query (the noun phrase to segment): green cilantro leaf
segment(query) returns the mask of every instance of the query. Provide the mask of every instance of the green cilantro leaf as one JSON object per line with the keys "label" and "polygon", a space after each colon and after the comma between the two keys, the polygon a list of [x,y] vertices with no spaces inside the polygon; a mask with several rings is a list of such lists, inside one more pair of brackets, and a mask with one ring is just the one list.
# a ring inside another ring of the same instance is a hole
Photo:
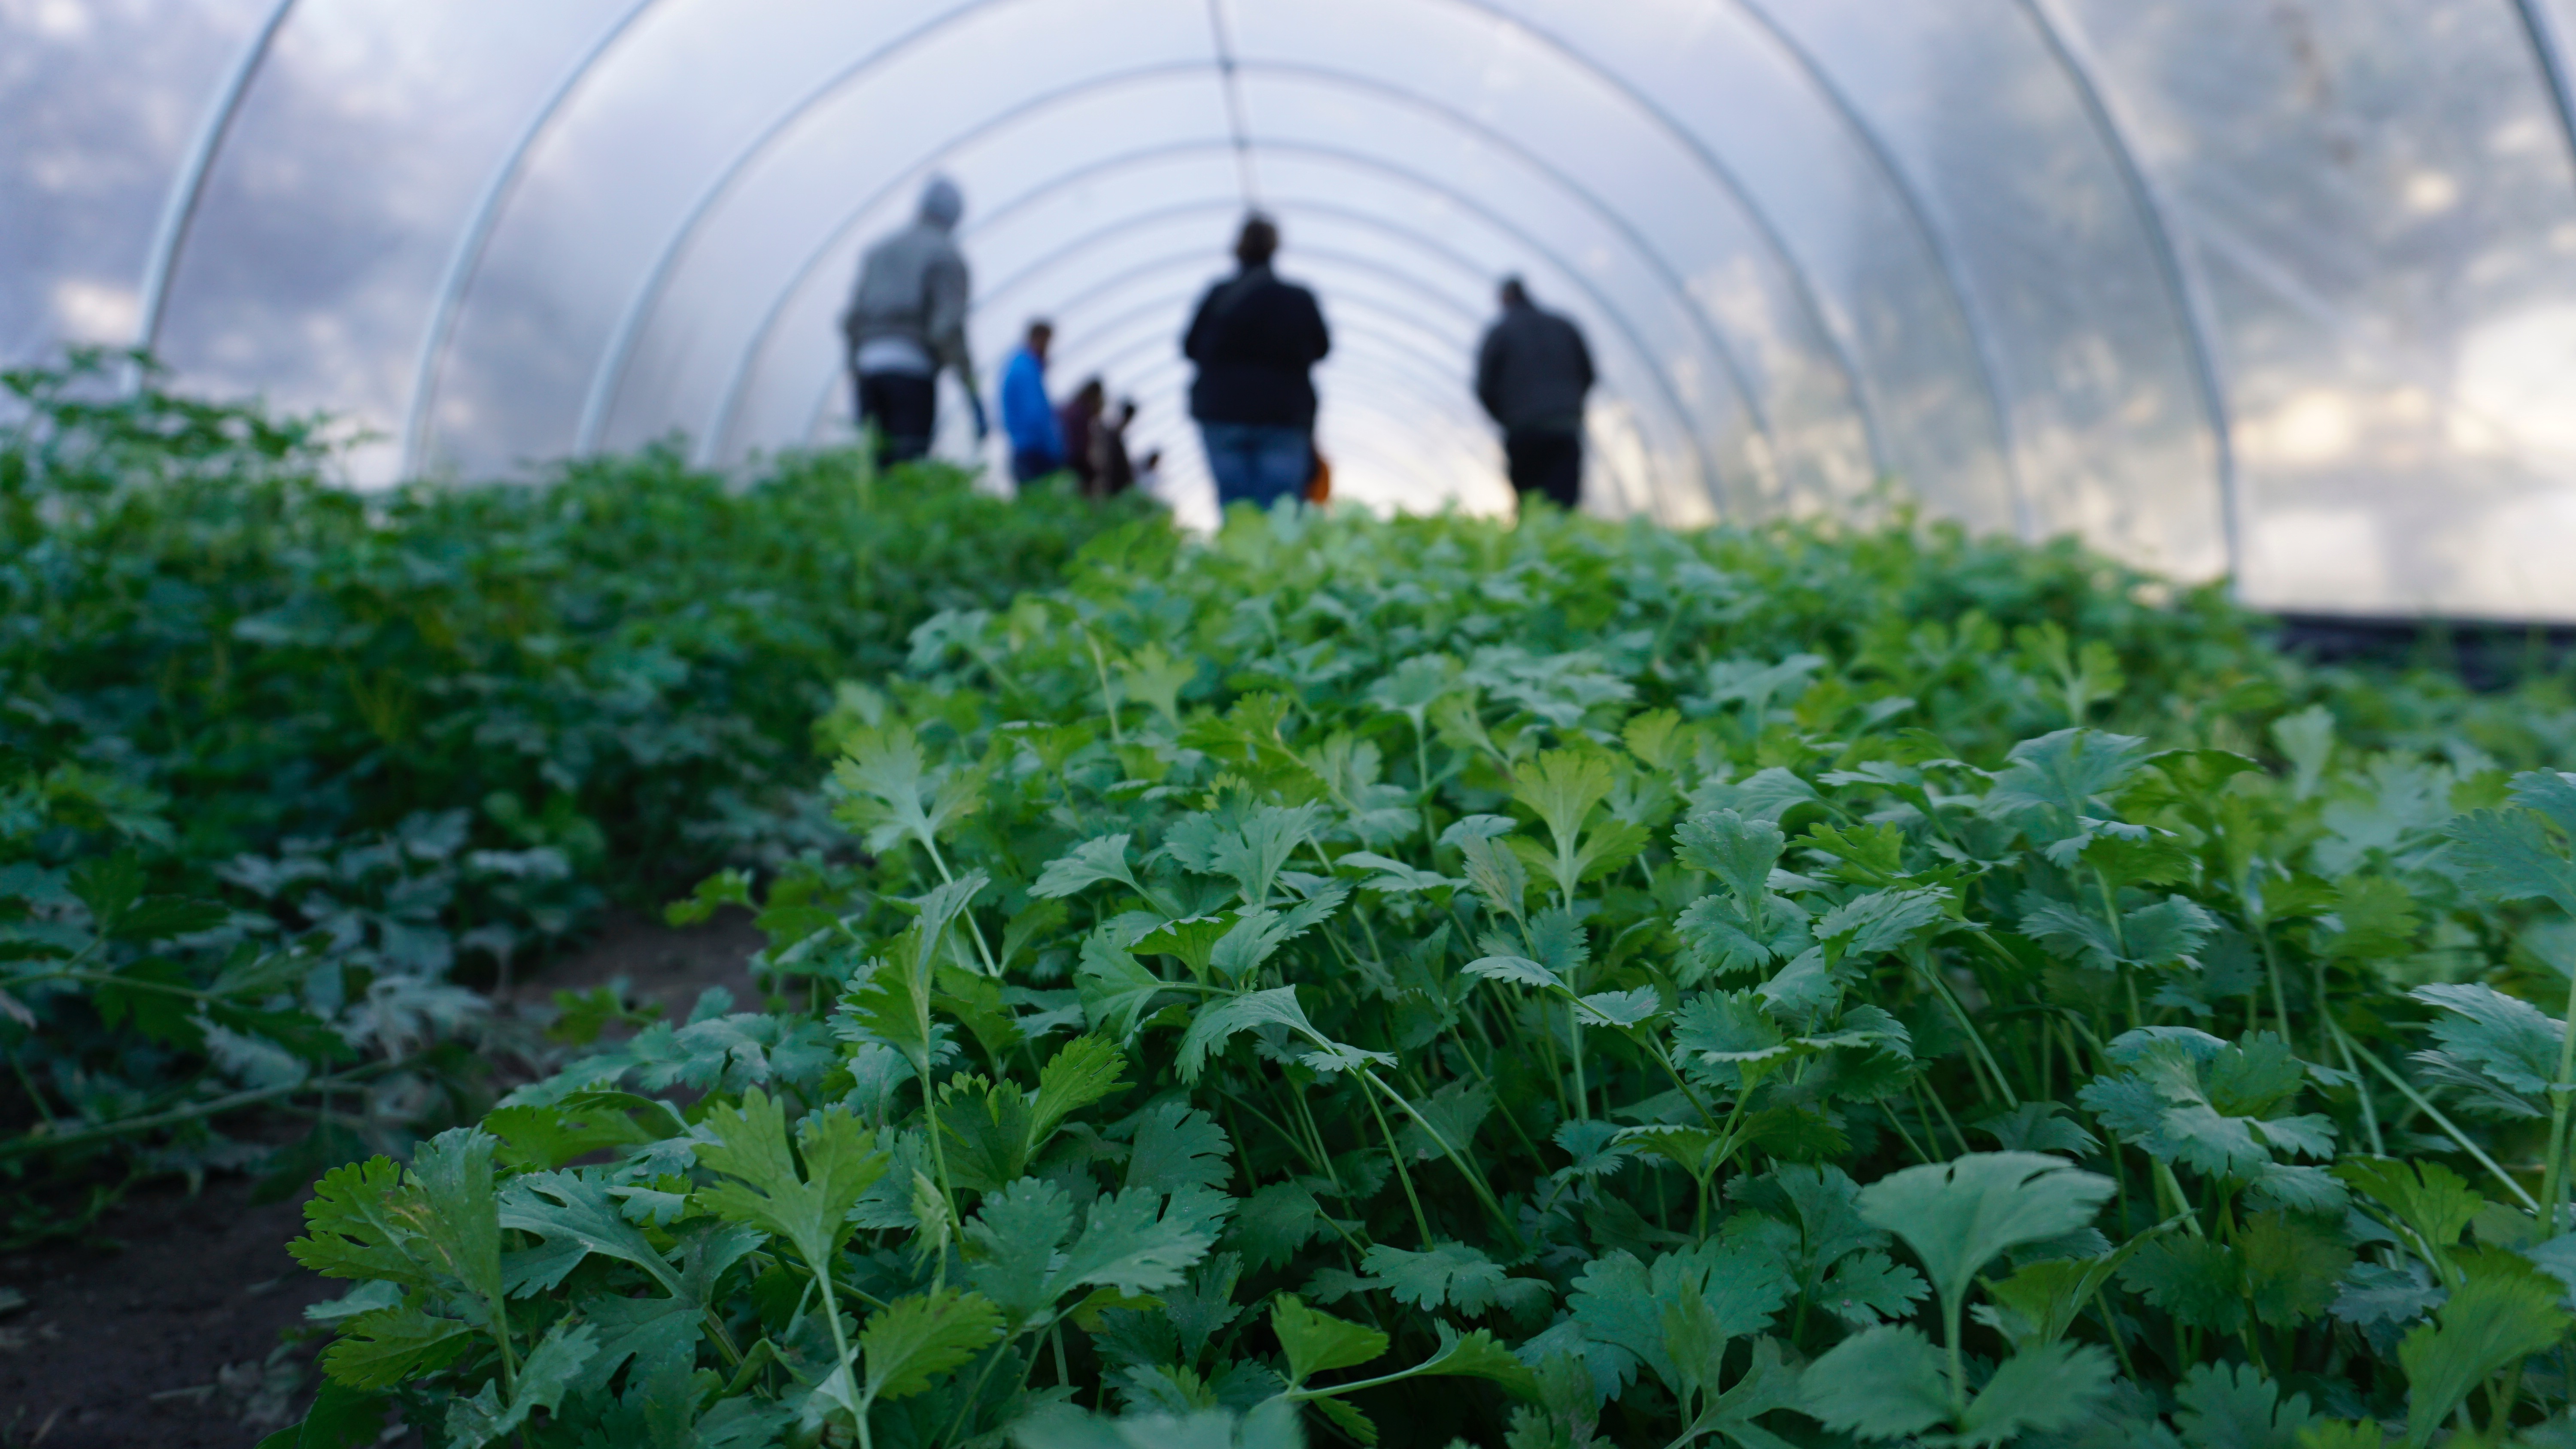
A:
{"label": "green cilantro leaf", "polygon": [[873,1149],[867,1128],[847,1112],[836,1107],[807,1115],[798,1132],[806,1166],[801,1174],[788,1144],[783,1107],[755,1088],[746,1094],[740,1107],[718,1105],[702,1123],[714,1140],[696,1143],[695,1152],[706,1167],[735,1179],[699,1190],[695,1199],[706,1211],[786,1238],[809,1265],[822,1272],[853,1229],[846,1216],[886,1167],[886,1155]]}
{"label": "green cilantro leaf", "polygon": [[1288,1360],[1290,1385],[1303,1386],[1314,1374],[1370,1363],[1384,1354],[1390,1342],[1384,1333],[1309,1309],[1296,1294],[1280,1294],[1272,1303],[1271,1326]]}
{"label": "green cilantro leaf", "polygon": [[901,1399],[927,1391],[940,1378],[998,1340],[1004,1332],[1003,1312],[981,1295],[952,1288],[898,1298],[868,1318],[858,1335],[865,1366],[865,1394],[867,1401]]}

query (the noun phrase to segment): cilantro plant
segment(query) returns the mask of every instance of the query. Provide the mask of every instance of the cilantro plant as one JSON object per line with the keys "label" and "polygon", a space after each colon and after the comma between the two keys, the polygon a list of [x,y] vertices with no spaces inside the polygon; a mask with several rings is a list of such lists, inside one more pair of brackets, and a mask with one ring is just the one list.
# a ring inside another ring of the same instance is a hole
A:
{"label": "cilantro plant", "polygon": [[[0,1055],[0,1171],[10,1240],[77,1229],[138,1176],[265,1164],[281,1192],[354,1153],[407,1150],[417,1134],[473,1115],[483,1001],[461,983],[511,982],[588,926],[608,898],[648,902],[720,864],[780,861],[827,839],[819,812],[802,807],[822,771],[810,733],[841,681],[898,665],[909,629],[938,609],[996,603],[1052,577],[1083,539],[1126,513],[1042,492],[1004,507],[935,467],[875,479],[854,452],[778,458],[740,481],[689,470],[670,449],[571,464],[540,485],[415,485],[367,495],[333,485],[334,432],[321,423],[143,389],[123,395],[99,356],[0,376],[12,421],[0,427]],[[299,1146],[271,1160],[237,1127],[252,1111],[311,1123]]]}
{"label": "cilantro plant", "polygon": [[685,910],[758,909],[767,1012],[718,998],[574,1063],[413,1159],[340,1168],[314,1199],[304,1261],[351,1282],[314,1419],[276,1443],[343,1444],[397,1412],[437,1444],[618,1444],[1674,1446],[1839,1444],[2280,1446],[2556,1442],[2570,1411],[2569,979],[2576,979],[2576,760],[2548,684],[2506,712],[2432,688],[2303,670],[2211,595],[2168,602],[2096,559],[1905,527],[1854,536],[1793,524],[1682,535],[1579,521],[1359,520],[1244,520],[1204,547],[1140,529],[1093,542],[1063,587],[924,622],[902,677],[844,692],[821,729],[840,756],[824,796],[865,854],[711,878]]}

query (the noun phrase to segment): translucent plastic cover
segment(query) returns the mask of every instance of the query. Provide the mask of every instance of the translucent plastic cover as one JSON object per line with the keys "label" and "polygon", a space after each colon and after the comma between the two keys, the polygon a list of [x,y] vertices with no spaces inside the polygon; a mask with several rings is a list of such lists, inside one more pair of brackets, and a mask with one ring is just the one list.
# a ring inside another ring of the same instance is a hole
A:
{"label": "translucent plastic cover", "polygon": [[[678,436],[709,466],[852,435],[853,396],[838,321],[865,246],[908,221],[931,174],[961,186],[981,391],[1033,316],[1055,321],[1054,391],[1094,378],[1139,408],[1130,450],[1159,452],[1185,515],[1213,513],[1178,337],[1249,208],[1281,222],[1280,272],[1315,289],[1333,333],[1317,436],[1343,499],[1390,508],[1508,508],[1499,442],[1469,383],[1504,275],[1585,330],[1601,376],[1587,415],[1587,507],[1683,524],[1783,512],[1870,518],[1897,504],[2035,538],[2064,532],[2185,579],[2230,575],[2250,603],[2293,611],[2576,620],[2576,138],[2569,96],[2576,0],[866,0],[189,0],[0,0],[0,357],[36,360],[69,341],[151,345],[185,385],[337,412],[365,431],[356,481],[514,473],[563,455]],[[953,379],[943,384],[939,451],[993,465]]]}

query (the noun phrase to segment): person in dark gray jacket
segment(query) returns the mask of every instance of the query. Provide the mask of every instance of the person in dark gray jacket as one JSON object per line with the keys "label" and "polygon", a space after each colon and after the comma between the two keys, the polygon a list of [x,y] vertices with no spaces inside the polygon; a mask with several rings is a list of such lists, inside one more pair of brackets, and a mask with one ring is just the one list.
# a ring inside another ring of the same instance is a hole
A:
{"label": "person in dark gray jacket", "polygon": [[987,424],[966,335],[971,276],[952,234],[964,207],[959,189],[945,177],[933,177],[923,188],[916,221],[869,247],[850,302],[841,320],[856,391],[858,424],[874,428],[879,467],[925,457],[934,434],[937,374],[951,369],[967,392],[979,443],[987,434]]}
{"label": "person in dark gray jacket", "polygon": [[1537,493],[1570,510],[1580,505],[1585,398],[1596,377],[1583,335],[1572,321],[1534,306],[1518,276],[1500,284],[1502,315],[1486,333],[1479,351],[1475,391],[1486,412],[1503,428],[1509,477],[1518,495]]}

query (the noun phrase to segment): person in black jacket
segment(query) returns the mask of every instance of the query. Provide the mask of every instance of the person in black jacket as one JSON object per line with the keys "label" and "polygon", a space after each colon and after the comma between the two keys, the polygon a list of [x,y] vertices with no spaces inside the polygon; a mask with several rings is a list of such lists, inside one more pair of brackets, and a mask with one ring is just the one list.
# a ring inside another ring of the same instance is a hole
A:
{"label": "person in black jacket", "polygon": [[1256,213],[1244,222],[1235,249],[1239,272],[1212,286],[1201,300],[1183,340],[1183,352],[1198,368],[1189,399],[1223,506],[1246,501],[1266,509],[1283,498],[1303,497],[1314,470],[1313,432],[1318,404],[1308,371],[1329,352],[1329,335],[1313,293],[1276,278],[1270,264],[1280,242],[1276,224]]}
{"label": "person in black jacket", "polygon": [[1503,429],[1509,476],[1515,491],[1524,498],[1533,491],[1570,510],[1580,505],[1585,397],[1596,378],[1584,336],[1572,321],[1534,306],[1521,279],[1512,276],[1500,285],[1501,316],[1485,334],[1479,353],[1475,390],[1485,410]]}

